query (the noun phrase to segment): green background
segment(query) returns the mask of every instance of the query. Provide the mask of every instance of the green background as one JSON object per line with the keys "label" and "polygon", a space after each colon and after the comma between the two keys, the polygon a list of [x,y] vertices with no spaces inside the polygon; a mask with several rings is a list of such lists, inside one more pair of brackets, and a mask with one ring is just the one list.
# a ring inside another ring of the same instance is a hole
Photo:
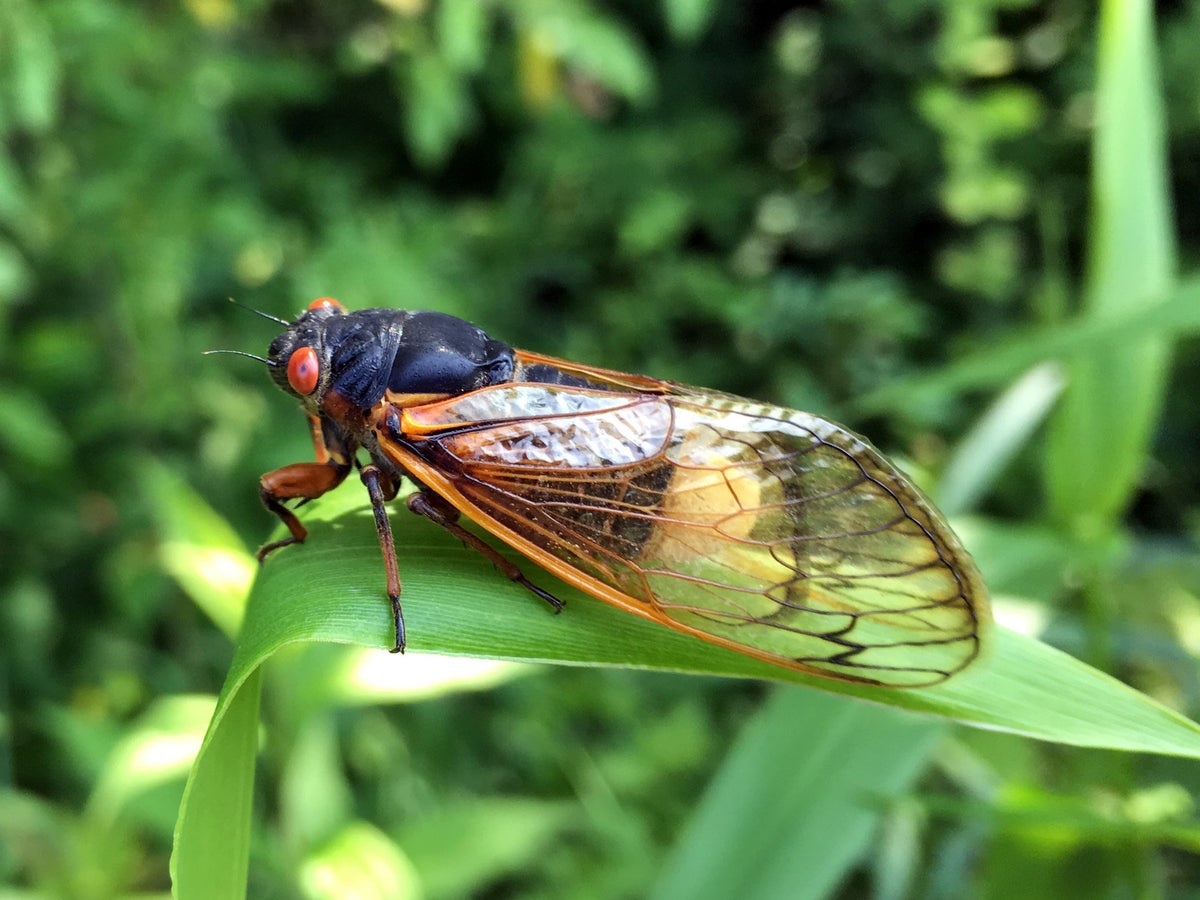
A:
{"label": "green background", "polygon": [[[389,0],[378,2],[7,0],[0,5],[0,894],[17,897],[163,896],[184,783],[232,659],[255,548],[274,528],[255,495],[258,474],[312,455],[303,418],[253,361],[200,354],[216,347],[262,353],[278,328],[224,302],[228,296],[286,319],[323,294],[349,305],[437,309],[465,317],[515,346],[779,402],[831,417],[869,435],[938,499],[981,564],[1002,618],[1194,719],[1200,716],[1200,288],[1194,278],[1200,143],[1200,3],[1171,4],[1153,21],[1146,3],[866,2],[792,8],[781,4]],[[764,682],[594,666],[552,667],[384,654],[316,644],[284,649],[248,678],[263,685],[261,705],[232,704],[258,760],[248,854],[249,897],[722,897],[1186,896],[1200,888],[1200,773],[1194,760],[1052,745]],[[273,558],[259,594],[333,574],[325,605],[363,612],[353,627],[385,638],[387,615],[369,521],[350,512],[307,546]],[[471,636],[470,605],[424,573],[462,578],[486,635],[456,649],[505,657],[503,628],[542,611],[397,508],[401,566],[446,594],[451,626]],[[246,884],[216,880],[224,846],[194,846],[174,867],[179,896],[235,896]],[[595,641],[609,620],[577,600],[547,627]],[[189,788],[189,811],[237,820],[200,779]],[[1035,653],[1008,702],[1046,690]],[[298,603],[318,635],[326,608]],[[335,501],[351,509],[364,500],[354,482]],[[1105,714],[1080,702],[1081,730]],[[611,651],[609,663],[654,664]]]}

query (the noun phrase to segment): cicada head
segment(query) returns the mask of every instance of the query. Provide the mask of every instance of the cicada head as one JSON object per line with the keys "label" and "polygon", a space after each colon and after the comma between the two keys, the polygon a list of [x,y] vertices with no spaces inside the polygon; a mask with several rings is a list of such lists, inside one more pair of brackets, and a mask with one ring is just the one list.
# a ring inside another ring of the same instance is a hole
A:
{"label": "cicada head", "polygon": [[329,326],[331,320],[345,316],[346,312],[339,302],[330,298],[320,298],[309,305],[308,309],[271,343],[268,353],[269,370],[272,378],[281,389],[299,398],[310,414],[318,414],[321,400],[330,384],[334,368],[332,361],[334,347]]}
{"label": "cicada head", "polygon": [[268,353],[272,377],[283,390],[301,399],[310,415],[343,415],[347,409],[369,410],[387,393],[400,397],[428,399],[453,396],[510,379],[514,370],[514,351],[468,322],[439,312],[374,309],[347,312],[337,301],[321,297],[272,342]]}

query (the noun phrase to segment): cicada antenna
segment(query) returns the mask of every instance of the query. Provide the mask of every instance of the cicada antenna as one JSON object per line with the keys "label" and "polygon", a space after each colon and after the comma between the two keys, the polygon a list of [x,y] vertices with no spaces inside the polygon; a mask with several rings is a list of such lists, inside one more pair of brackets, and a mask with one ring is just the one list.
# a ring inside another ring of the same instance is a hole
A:
{"label": "cicada antenna", "polygon": [[287,327],[290,327],[292,323],[288,321],[239,302],[230,296],[228,300],[235,305],[254,314]]}
{"label": "cicada antenna", "polygon": [[253,359],[273,368],[281,364],[277,361],[273,361],[269,359],[250,353],[244,351],[228,349],[215,349],[211,350],[203,351],[203,355],[222,354],[230,354],[237,355]]}

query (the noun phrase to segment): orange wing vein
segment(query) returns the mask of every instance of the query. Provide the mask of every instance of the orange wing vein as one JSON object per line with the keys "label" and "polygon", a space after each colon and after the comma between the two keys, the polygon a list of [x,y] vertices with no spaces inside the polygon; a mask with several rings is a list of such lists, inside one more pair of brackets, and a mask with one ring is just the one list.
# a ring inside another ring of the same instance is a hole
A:
{"label": "orange wing vein", "polygon": [[936,683],[958,672],[978,656],[989,612],[987,594],[975,565],[941,516],[919,491],[864,439],[815,415],[659,382],[672,392],[655,394],[534,384],[498,385],[435,404],[401,410],[402,441],[380,441],[384,454],[479,524],[544,567],[602,599],[655,621],[776,664],[846,681],[913,687]]}

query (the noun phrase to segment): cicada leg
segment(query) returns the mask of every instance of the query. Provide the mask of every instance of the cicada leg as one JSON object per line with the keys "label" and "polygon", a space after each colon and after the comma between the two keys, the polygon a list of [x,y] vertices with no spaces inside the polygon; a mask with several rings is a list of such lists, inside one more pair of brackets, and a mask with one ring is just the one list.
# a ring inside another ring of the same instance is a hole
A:
{"label": "cicada leg", "polygon": [[321,419],[315,416],[309,418],[316,462],[291,464],[263,475],[260,480],[260,496],[265,507],[282,521],[291,533],[289,537],[263,545],[256,553],[260,563],[274,550],[306,540],[307,531],[293,512],[285,507],[282,501],[300,498],[302,505],[337,487],[344,479],[350,470],[353,449],[333,431],[327,432]]}
{"label": "cicada leg", "polygon": [[459,512],[437,495],[426,491],[420,491],[407,497],[407,505],[410,510],[439,525],[461,541],[466,546],[480,553],[487,559],[508,579],[523,586],[550,605],[556,614],[562,611],[565,605],[563,601],[529,581],[522,573],[518,567],[479,537],[458,524]]}
{"label": "cicada leg", "polygon": [[290,532],[290,536],[264,545],[257,551],[256,557],[261,562],[273,551],[285,546],[305,541],[308,532],[293,512],[284,506],[281,501],[299,498],[305,502],[317,498],[336,487],[343,481],[350,469],[350,464],[341,464],[331,460],[326,462],[292,464],[265,474],[260,478],[260,496],[265,507],[282,521]]}
{"label": "cicada leg", "polygon": [[361,466],[360,476],[370,498],[386,572],[386,589],[392,607],[395,631],[395,643],[391,652],[403,652],[406,644],[406,637],[403,616],[400,602],[401,584],[392,532],[385,504],[396,496],[398,485],[374,463]]}

